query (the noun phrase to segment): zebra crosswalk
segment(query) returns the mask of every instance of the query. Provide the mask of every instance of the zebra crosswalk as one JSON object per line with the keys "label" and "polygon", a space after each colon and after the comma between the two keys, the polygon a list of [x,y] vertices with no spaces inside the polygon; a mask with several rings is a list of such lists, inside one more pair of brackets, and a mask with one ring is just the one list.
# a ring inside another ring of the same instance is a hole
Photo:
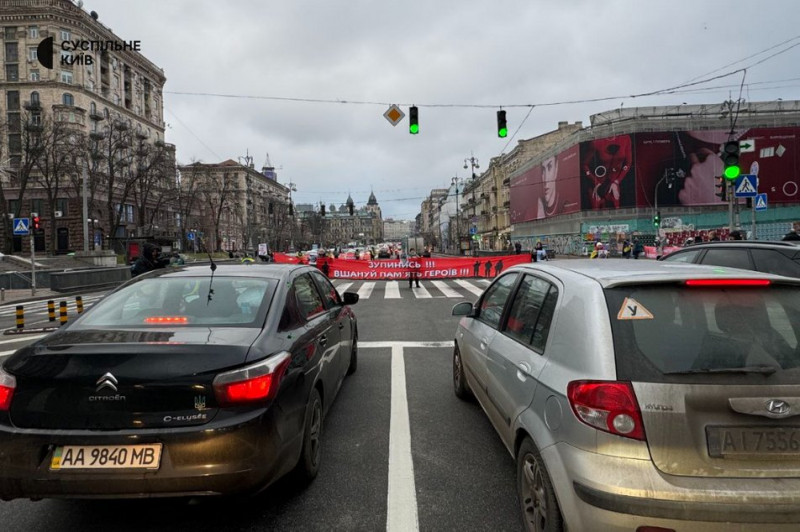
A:
{"label": "zebra crosswalk", "polygon": [[447,279],[445,280],[422,280],[419,287],[415,287],[410,290],[406,288],[406,281],[350,281],[336,280],[332,281],[340,294],[347,291],[358,293],[360,300],[369,299],[411,299],[455,298],[473,300],[482,294],[485,288],[490,284],[491,280],[487,279]]}
{"label": "zebra crosswalk", "polygon": [[[38,301],[26,302],[18,304],[23,306],[25,316],[40,315],[47,315],[48,310],[47,305],[47,300],[40,300]],[[67,311],[69,315],[73,315],[77,313],[77,309],[76,302],[74,297],[54,297],[56,318],[59,314],[59,303],[63,301],[67,302]],[[13,317],[16,313],[16,304],[10,304],[0,307],[0,317]],[[81,297],[84,306],[84,310],[88,309],[92,304],[104,296],[106,294],[99,294]]]}

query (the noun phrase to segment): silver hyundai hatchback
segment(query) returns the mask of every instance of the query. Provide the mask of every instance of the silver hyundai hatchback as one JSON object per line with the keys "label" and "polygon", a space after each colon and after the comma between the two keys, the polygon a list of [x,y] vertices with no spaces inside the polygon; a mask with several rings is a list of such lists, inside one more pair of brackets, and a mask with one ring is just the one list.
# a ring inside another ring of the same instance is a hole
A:
{"label": "silver hyundai hatchback", "polygon": [[648,261],[573,261],[513,267],[497,278],[474,304],[466,302],[454,306],[452,314],[463,316],[456,331],[453,361],[453,383],[458,398],[475,396],[517,463],[517,488],[525,524],[528,530],[612,531],[729,530],[798,530],[800,519],[800,280],[738,269]]}

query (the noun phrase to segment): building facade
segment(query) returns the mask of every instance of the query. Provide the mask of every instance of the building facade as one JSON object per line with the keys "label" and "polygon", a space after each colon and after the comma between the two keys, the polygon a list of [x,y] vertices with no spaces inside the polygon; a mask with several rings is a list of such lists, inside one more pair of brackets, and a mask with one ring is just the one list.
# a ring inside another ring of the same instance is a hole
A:
{"label": "building facade", "polygon": [[[41,219],[41,233],[36,235],[36,247],[51,254],[77,250],[92,241],[103,245],[135,236],[175,236],[177,216],[171,201],[175,188],[174,146],[165,143],[162,90],[166,80],[163,70],[139,53],[136,41],[122,39],[101,23],[96,12],[88,13],[69,0],[17,0],[0,3],[0,28],[4,50],[0,59],[0,109],[5,127],[0,138],[0,158],[2,229],[8,247],[11,243],[9,217],[28,217],[35,211]],[[52,38],[52,53],[39,57],[40,43]],[[27,245],[24,239],[13,239],[13,249],[18,251]],[[83,196],[87,196],[87,213],[82,212]],[[84,235],[84,225],[93,236]]]}

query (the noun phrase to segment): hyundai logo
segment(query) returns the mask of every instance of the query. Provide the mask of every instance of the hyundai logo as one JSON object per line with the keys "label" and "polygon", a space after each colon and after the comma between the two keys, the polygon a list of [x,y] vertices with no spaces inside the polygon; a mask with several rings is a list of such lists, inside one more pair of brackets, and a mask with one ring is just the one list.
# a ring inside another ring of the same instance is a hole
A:
{"label": "hyundai logo", "polygon": [[790,405],[786,401],[775,399],[768,401],[766,407],[767,411],[775,415],[780,416],[787,415],[790,410]]}
{"label": "hyundai logo", "polygon": [[118,382],[114,375],[109,372],[107,372],[97,380],[96,385],[96,392],[99,392],[108,387],[111,391],[116,392],[118,391],[117,386]]}

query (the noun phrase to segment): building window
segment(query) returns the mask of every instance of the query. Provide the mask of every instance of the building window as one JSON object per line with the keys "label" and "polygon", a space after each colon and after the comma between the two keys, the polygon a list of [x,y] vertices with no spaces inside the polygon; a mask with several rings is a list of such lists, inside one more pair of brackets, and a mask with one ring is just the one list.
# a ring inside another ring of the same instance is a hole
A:
{"label": "building window", "polygon": [[30,93],[30,102],[32,105],[36,105],[40,104],[40,97],[38,92],[34,91]]}
{"label": "building window", "polygon": [[91,102],[90,105],[90,114],[95,115],[93,114],[97,114],[96,102]]}
{"label": "building window", "polygon": [[68,199],[66,198],[58,198],[56,201],[56,210],[61,212],[63,217],[67,216],[68,212]]}
{"label": "building window", "polygon": [[12,82],[19,80],[18,75],[18,64],[6,64],[6,70],[5,68],[6,77],[6,81]]}
{"label": "building window", "polygon": [[15,111],[20,109],[20,105],[19,92],[17,91],[7,91],[7,111]]}
{"label": "building window", "polygon": [[15,42],[7,42],[5,45],[5,58],[6,62],[16,62],[19,60],[18,53],[18,44]]}
{"label": "building window", "polygon": [[32,113],[30,116],[30,124],[38,126],[42,124],[41,119],[41,114],[37,113]]}
{"label": "building window", "polygon": [[31,70],[29,71],[30,81],[40,81],[40,74],[39,70],[35,69]]}
{"label": "building window", "polygon": [[39,199],[35,199],[31,200],[31,213],[35,213],[39,216],[40,216],[44,213],[43,210],[43,200]]}
{"label": "building window", "polygon": [[64,65],[72,65],[73,57],[73,52],[70,50],[61,50],[61,64]]}
{"label": "building window", "polygon": [[20,206],[19,200],[10,200],[9,199],[8,204],[9,213],[18,214],[19,204]]}
{"label": "building window", "polygon": [[69,30],[61,28],[60,33],[60,40],[63,41],[67,41],[71,40],[71,34]]}
{"label": "building window", "polygon": [[4,36],[5,40],[16,40],[16,32],[17,28],[15,27],[5,27],[4,30]]}
{"label": "building window", "polygon": [[62,97],[62,101],[63,105],[70,106],[74,106],[74,98],[72,94],[68,93],[64,93]]}
{"label": "building window", "polygon": [[34,39],[38,38],[39,36],[39,31],[38,26],[29,26],[28,30],[28,34],[29,38]]}
{"label": "building window", "polygon": [[71,72],[61,71],[61,81],[62,83],[71,84],[73,83],[73,75]]}
{"label": "building window", "polygon": [[28,50],[28,60],[33,61],[39,60],[38,59],[38,51],[36,47],[29,47]]}

